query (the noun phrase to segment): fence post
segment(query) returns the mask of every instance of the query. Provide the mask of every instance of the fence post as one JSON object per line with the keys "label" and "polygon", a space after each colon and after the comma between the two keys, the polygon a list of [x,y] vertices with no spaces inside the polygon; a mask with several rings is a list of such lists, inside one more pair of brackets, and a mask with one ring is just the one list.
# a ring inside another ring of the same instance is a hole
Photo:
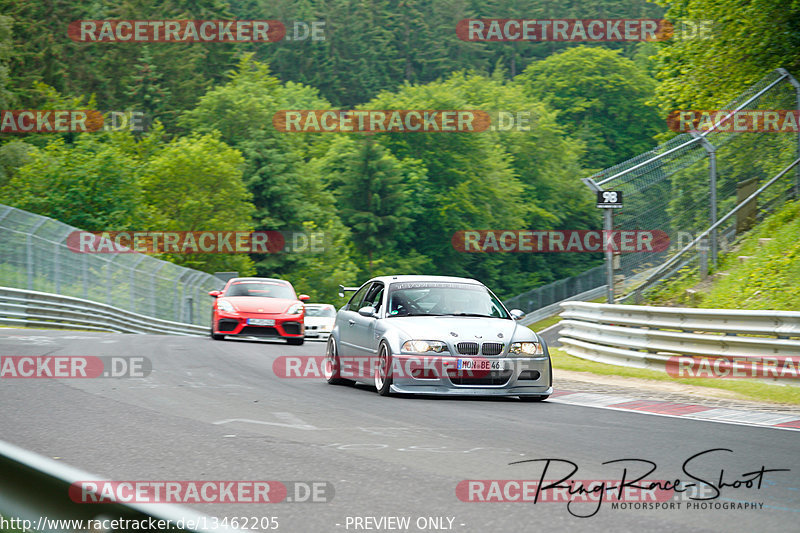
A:
{"label": "fence post", "polygon": [[[709,188],[710,198],[709,200],[710,226],[714,226],[717,221],[717,168],[716,147],[703,136],[695,132],[689,132],[692,136],[699,139],[709,158]],[[718,244],[718,233],[716,229],[713,229],[709,236],[711,265],[717,266]]]}
{"label": "fence post", "polygon": [[82,295],[83,299],[88,299],[88,258],[86,254],[81,254],[82,256],[81,268],[82,272]]}
{"label": "fence post", "polygon": [[[777,71],[786,76],[791,85],[794,87],[796,95],[796,106],[798,111],[800,111],[800,82],[787,71],[780,67]],[[796,177],[794,189],[794,197],[796,198],[800,197],[800,166],[798,166],[796,170]],[[800,132],[798,132],[797,147],[797,157],[800,158]]]}
{"label": "fence post", "polygon": [[[607,300],[609,304],[613,304],[615,299],[614,288],[614,265],[613,252],[610,246],[606,246],[605,254],[606,266]],[[603,242],[605,242],[606,235],[612,235],[613,227],[613,209],[604,209],[604,233]]]}
{"label": "fence post", "polygon": [[59,255],[60,253],[61,243],[56,242],[54,245],[54,267],[55,289],[55,294],[61,294],[60,285],[61,285],[60,266],[60,259]]}
{"label": "fence post", "polygon": [[27,284],[27,290],[33,290],[33,264],[31,234],[26,234],[26,262]]}
{"label": "fence post", "polygon": [[142,254],[130,267],[129,293],[130,299],[130,309],[134,312],[140,312],[136,305],[136,298],[135,283],[138,265],[143,261],[146,256]]}
{"label": "fence post", "polygon": [[188,316],[186,322],[186,323],[193,324],[193,297],[190,295],[186,297],[187,308],[188,312]]}
{"label": "fence post", "polygon": [[106,261],[106,304],[111,305],[113,301],[112,288],[112,265],[114,260],[114,256],[112,254],[109,259],[105,259]]}
{"label": "fence post", "polygon": [[163,318],[156,314],[157,310],[156,300],[157,290],[157,284],[156,277],[158,273],[163,267],[167,263],[163,262],[165,263],[160,263],[158,267],[152,272],[151,277],[151,281],[150,285],[151,291],[150,304],[151,302],[150,316],[161,318]]}

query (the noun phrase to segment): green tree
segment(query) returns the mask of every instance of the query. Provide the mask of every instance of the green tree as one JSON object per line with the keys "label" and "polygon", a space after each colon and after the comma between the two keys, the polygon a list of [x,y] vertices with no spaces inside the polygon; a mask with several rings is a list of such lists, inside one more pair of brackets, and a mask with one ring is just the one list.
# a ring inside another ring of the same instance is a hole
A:
{"label": "green tree", "polygon": [[255,227],[260,230],[306,231],[308,227],[325,234],[325,251],[317,254],[301,253],[254,256],[258,274],[266,276],[291,276],[291,280],[306,280],[296,287],[312,296],[331,300],[336,296],[338,284],[354,283],[355,267],[350,259],[351,247],[343,245],[349,239],[349,233],[339,219],[333,195],[326,187],[321,166],[313,162],[313,155],[324,155],[331,139],[302,133],[284,133],[275,130],[271,119],[280,109],[305,109],[326,108],[330,105],[320,98],[316,89],[290,82],[283,85],[271,74],[268,66],[252,59],[252,54],[245,54],[236,68],[228,73],[229,81],[201,97],[196,108],[183,114],[179,121],[183,128],[198,132],[219,132],[221,139],[241,152],[244,158],[243,180],[253,195]]}
{"label": "green tree", "polygon": [[653,136],[666,129],[665,119],[659,117],[656,109],[647,103],[653,96],[655,82],[632,61],[623,57],[617,51],[583,46],[567,50],[530,65],[517,80],[529,94],[541,99],[557,110],[569,133],[586,143],[586,154],[583,160],[585,166],[595,171],[613,165],[651,148],[654,144]]}
{"label": "green tree", "polygon": [[143,74],[140,61],[143,54],[148,54],[147,69],[160,75],[159,89],[163,95],[163,104],[157,111],[170,111],[159,116],[148,117],[151,121],[160,120],[169,132],[175,132],[174,120],[179,111],[191,108],[207,89],[224,79],[225,72],[233,63],[234,45],[225,43],[203,44],[171,43],[85,43],[72,41],[66,32],[69,22],[80,20],[183,19],[208,20],[233,18],[225,0],[175,0],[168,2],[153,0],[98,0],[91,2],[79,2],[31,0],[0,0],[0,11],[13,19],[12,33],[14,52],[11,62],[11,74],[14,92],[23,106],[38,107],[37,95],[29,90],[37,82],[43,82],[65,95],[94,94],[102,110],[123,110],[140,108],[147,103],[138,99],[143,95],[128,90],[138,84]]}
{"label": "green tree", "polygon": [[176,111],[166,108],[170,103],[171,92],[164,82],[163,76],[158,67],[154,62],[149,48],[144,47],[134,68],[135,73],[131,78],[125,92],[126,96],[136,105],[137,109],[143,111],[147,117],[159,117],[162,122],[165,118],[172,124]]}
{"label": "green tree", "polygon": [[[472,73],[456,73],[447,80],[450,90],[466,95],[468,107],[489,111],[497,123],[502,118],[505,124],[514,123],[507,131],[498,130],[481,133],[503,148],[509,159],[512,171],[522,185],[521,195],[527,204],[524,228],[537,230],[558,229],[585,229],[598,227],[598,219],[592,196],[580,179],[588,173],[579,163],[584,150],[582,143],[567,136],[565,125],[559,121],[557,113],[539,100],[528,95],[521,83],[506,81],[502,72],[496,70],[490,78]],[[504,279],[519,287],[528,287],[568,276],[585,270],[597,264],[600,259],[596,254],[567,254],[556,257],[551,254],[518,254],[505,260],[506,273]]]}
{"label": "green tree", "polygon": [[358,139],[349,140],[335,145],[336,158],[329,160],[329,181],[335,191],[337,202],[343,223],[349,227],[357,249],[367,257],[366,273],[372,275],[375,254],[388,255],[395,249],[393,237],[403,233],[410,223],[407,213],[406,205],[408,194],[404,186],[405,171],[401,162],[373,139],[371,134]]}
{"label": "green tree", "polygon": [[11,91],[10,64],[13,49],[12,32],[13,19],[11,17],[0,15],[0,109],[10,109],[15,99]]}
{"label": "green tree", "polygon": [[692,31],[660,44],[657,58],[659,83],[656,92],[658,104],[666,112],[676,109],[713,109],[726,104],[745,89],[776,68],[784,67],[797,77],[800,73],[800,0],[758,0],[747,2],[732,0],[660,0],[659,3],[669,8],[666,15],[668,19],[695,22],[712,21],[707,30],[694,35]]}
{"label": "green tree", "polygon": [[[60,137],[52,138],[44,149],[24,148],[26,164],[18,167],[6,184],[0,190],[0,202],[52,218],[87,231],[130,229],[137,219],[140,196],[136,181],[136,169],[139,163],[122,148],[124,133],[105,134],[101,133],[85,133],[79,135],[75,145],[69,145]],[[16,143],[4,145],[4,153],[9,151]],[[17,157],[22,146],[17,148]]]}
{"label": "green tree", "polygon": [[595,171],[620,162],[654,146],[653,136],[667,129],[665,122],[648,102],[653,97],[655,82],[631,60],[624,57],[617,51],[596,47],[581,46],[564,51],[532,64],[514,81],[522,84],[527,93],[547,103],[559,112],[559,117],[569,133],[586,143],[586,154],[583,159],[584,166]]}
{"label": "green tree", "polygon": [[[207,134],[174,139],[164,146],[146,162],[139,180],[144,213],[142,220],[149,229],[158,229],[166,231],[249,231],[253,229],[252,216],[254,208],[251,202],[252,197],[242,180],[241,171],[243,160],[240,152],[228,146],[215,136]],[[165,258],[177,264],[210,272],[235,269],[245,276],[253,272],[253,263],[247,255],[201,254],[166,254]]]}

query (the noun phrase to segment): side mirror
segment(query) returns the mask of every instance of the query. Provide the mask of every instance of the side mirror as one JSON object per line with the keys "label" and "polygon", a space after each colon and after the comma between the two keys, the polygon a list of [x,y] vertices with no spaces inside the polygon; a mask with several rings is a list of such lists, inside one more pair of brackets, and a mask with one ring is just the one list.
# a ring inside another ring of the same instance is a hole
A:
{"label": "side mirror", "polygon": [[358,291],[360,287],[347,287],[340,284],[338,294],[340,298],[344,298],[346,292],[354,292]]}
{"label": "side mirror", "polygon": [[514,320],[518,320],[522,318],[525,314],[522,310],[517,309],[513,309],[509,311],[511,315]]}
{"label": "side mirror", "polygon": [[359,315],[372,318],[376,317],[377,313],[375,308],[371,306],[366,306],[359,309],[358,312]]}
{"label": "side mirror", "polygon": [[218,290],[213,290],[215,291],[210,291],[208,294],[213,297],[218,297],[222,295],[222,291]]}
{"label": "side mirror", "polygon": [[300,294],[302,295],[299,295],[298,299],[304,302],[310,300],[310,296],[305,294]]}

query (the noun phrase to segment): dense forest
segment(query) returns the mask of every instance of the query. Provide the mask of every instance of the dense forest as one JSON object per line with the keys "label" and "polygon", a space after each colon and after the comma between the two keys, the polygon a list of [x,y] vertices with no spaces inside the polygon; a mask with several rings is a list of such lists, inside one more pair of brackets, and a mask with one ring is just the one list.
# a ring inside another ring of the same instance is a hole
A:
{"label": "dense forest", "polygon": [[[317,300],[331,299],[338,283],[353,284],[386,272],[460,275],[479,278],[505,297],[586,270],[602,261],[596,254],[459,253],[450,243],[454,232],[467,229],[579,229],[599,227],[599,213],[581,178],[648,149],[669,136],[665,117],[675,108],[714,108],[777,66],[800,71],[800,1],[764,0],[744,4],[734,0],[589,1],[567,0],[121,0],[0,0],[0,109],[92,109],[143,113],[147,128],[83,133],[0,134],[0,202],[45,215],[86,230],[269,230],[325,232],[323,253],[283,253],[264,255],[175,255],[162,258],[208,272],[236,270],[243,274],[284,277]],[[659,18],[714,21],[712,36],[703,39],[681,36],[657,42],[468,42],[456,36],[457,22],[470,18]],[[529,129],[470,133],[285,133],[272,124],[277,112],[294,109],[469,109],[523,113],[532,118]],[[72,41],[66,30],[72,20],[278,19],[287,27],[287,39],[268,43],[92,43]],[[299,38],[296,29],[315,21],[324,31],[324,39]]]}

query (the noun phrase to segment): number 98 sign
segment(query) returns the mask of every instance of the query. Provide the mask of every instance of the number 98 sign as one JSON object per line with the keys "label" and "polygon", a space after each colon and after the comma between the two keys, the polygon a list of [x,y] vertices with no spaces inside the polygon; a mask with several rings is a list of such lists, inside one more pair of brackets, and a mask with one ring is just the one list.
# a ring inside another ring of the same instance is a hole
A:
{"label": "number 98 sign", "polygon": [[622,208],[622,191],[597,191],[597,208]]}

